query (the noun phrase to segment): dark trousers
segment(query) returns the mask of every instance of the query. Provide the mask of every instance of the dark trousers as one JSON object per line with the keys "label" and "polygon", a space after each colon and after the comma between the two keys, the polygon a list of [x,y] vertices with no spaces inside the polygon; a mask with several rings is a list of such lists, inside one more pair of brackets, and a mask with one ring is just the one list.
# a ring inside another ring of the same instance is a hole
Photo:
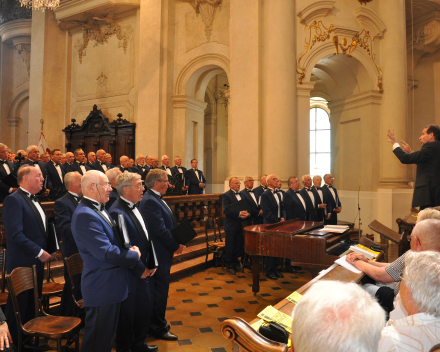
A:
{"label": "dark trousers", "polygon": [[325,224],[328,225],[337,225],[337,213],[336,213],[332,211],[330,219],[325,221]]}
{"label": "dark trousers", "polygon": [[385,311],[387,320],[388,320],[389,314],[394,308],[393,302],[395,297],[394,292],[395,291],[391,288],[386,286],[381,286],[376,292],[375,297],[377,298],[378,302]]}
{"label": "dark trousers", "polygon": [[167,302],[169,288],[170,274],[171,263],[159,263],[159,266],[156,272],[150,281],[151,285],[150,286],[152,294],[152,298],[154,299],[154,307],[150,323],[149,335],[161,335],[167,333],[169,330],[169,326],[165,317]]}
{"label": "dark trousers", "polygon": [[127,299],[121,303],[121,307],[116,334],[116,350],[119,352],[130,352],[141,351],[146,344],[145,339],[147,338],[153,306],[152,294],[150,284],[153,278],[145,278],[147,279],[136,278],[132,283]]}
{"label": "dark trousers", "polygon": [[[60,316],[73,316],[75,302],[73,301],[71,284],[69,276],[67,272],[67,268],[68,267],[64,266],[64,274],[65,282],[61,297],[60,310]],[[75,296],[77,301],[82,300],[81,287],[81,273],[74,276],[75,291]]]}
{"label": "dark trousers", "polygon": [[274,274],[279,271],[278,270],[277,267],[279,266],[280,262],[280,258],[270,257],[266,257],[265,260],[265,265],[266,275]]}
{"label": "dark trousers", "polygon": [[236,231],[225,231],[225,260],[227,268],[232,268],[240,265],[239,257],[243,256],[244,250],[244,239],[243,230],[241,229]]}
{"label": "dark trousers", "polygon": [[86,311],[84,334],[81,347],[81,352],[111,352],[119,315],[121,303],[117,303],[115,304],[98,307],[85,307],[85,313]]}

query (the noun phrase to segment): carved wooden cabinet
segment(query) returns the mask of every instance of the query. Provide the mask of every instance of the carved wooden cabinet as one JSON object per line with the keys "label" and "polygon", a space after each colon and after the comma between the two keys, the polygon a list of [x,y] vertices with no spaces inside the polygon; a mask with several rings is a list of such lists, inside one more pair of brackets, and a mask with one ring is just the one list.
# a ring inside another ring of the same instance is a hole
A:
{"label": "carved wooden cabinet", "polygon": [[128,121],[122,118],[122,114],[118,114],[118,118],[110,123],[108,118],[94,105],[92,110],[81,125],[76,124],[76,120],[72,119],[72,123],[62,130],[66,136],[66,143],[65,147],[67,152],[73,152],[79,148],[83,149],[86,154],[91,151],[95,152],[100,149],[104,149],[108,153],[112,154],[112,163],[118,166],[120,156],[125,155],[131,158],[135,159],[135,132],[136,124]]}

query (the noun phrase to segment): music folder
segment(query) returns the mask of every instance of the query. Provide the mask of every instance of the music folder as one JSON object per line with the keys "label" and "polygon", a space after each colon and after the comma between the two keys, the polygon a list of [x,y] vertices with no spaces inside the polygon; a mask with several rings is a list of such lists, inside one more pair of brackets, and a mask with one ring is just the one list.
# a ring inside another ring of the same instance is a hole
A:
{"label": "music folder", "polygon": [[173,236],[179,244],[185,245],[190,241],[197,236],[197,234],[192,226],[190,220],[186,219],[181,222],[181,223],[171,230],[171,232]]}
{"label": "music folder", "polygon": [[230,205],[229,208],[231,210],[241,212],[241,211],[245,211],[250,212],[250,208],[249,204],[246,199],[241,199],[241,200]]}
{"label": "music folder", "polygon": [[16,176],[13,174],[11,173],[2,179],[1,180],[3,183],[12,188],[18,188],[18,185]]}
{"label": "music folder", "polygon": [[56,233],[55,223],[51,222],[49,224],[47,241],[46,246],[46,251],[50,254],[52,254],[59,251],[61,249],[60,248]]}
{"label": "music folder", "polygon": [[119,213],[118,216],[118,220],[120,233],[122,236],[123,244],[123,248],[128,250],[131,246],[131,243],[128,235],[124,217],[122,213]]}

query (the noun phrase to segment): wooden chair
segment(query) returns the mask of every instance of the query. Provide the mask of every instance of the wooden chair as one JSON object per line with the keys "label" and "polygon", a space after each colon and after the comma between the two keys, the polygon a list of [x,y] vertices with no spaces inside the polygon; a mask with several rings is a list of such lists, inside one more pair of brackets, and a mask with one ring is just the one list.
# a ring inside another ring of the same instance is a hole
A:
{"label": "wooden chair", "polygon": [[6,305],[8,294],[8,292],[5,292],[6,284],[6,250],[1,248],[0,253],[0,261],[2,277],[0,285],[0,306],[2,306]]}
{"label": "wooden chair", "polygon": [[64,283],[59,283],[54,280],[51,269],[51,262],[47,260],[47,275],[46,282],[43,282],[42,295],[42,302],[44,310],[47,312],[49,311],[49,307],[53,305],[58,304],[58,302],[56,303],[50,304],[50,297],[55,296],[61,297],[62,292],[64,287]]}
{"label": "wooden chair", "polygon": [[[217,239],[217,234],[216,227],[218,227],[217,223],[218,219],[212,218],[208,218],[205,222],[205,229],[206,247],[205,268],[207,267],[207,263],[208,257],[210,253],[214,253],[214,260],[216,254],[222,258],[222,270],[224,267],[224,259],[225,243],[220,240],[222,239]],[[209,230],[214,230],[214,241],[209,241]]]}
{"label": "wooden chair", "polygon": [[72,297],[75,304],[74,307],[74,315],[77,316],[76,312],[77,308],[82,309],[84,308],[83,299],[77,300],[75,286],[74,281],[74,277],[81,274],[83,269],[83,262],[81,257],[79,253],[76,253],[69,257],[64,258],[64,260],[67,270],[71,284],[72,293]]}
{"label": "wooden chair", "polygon": [[438,345],[433,346],[430,350],[429,352],[440,352],[440,344],[436,344]]}
{"label": "wooden chair", "polygon": [[[18,334],[18,341],[14,341],[18,346],[19,352],[23,352],[23,348],[28,348],[38,350],[45,350],[50,349],[36,346],[32,344],[28,344],[34,337],[37,344],[40,337],[57,340],[57,351],[60,352],[67,349],[72,343],[75,343],[75,351],[79,352],[79,327],[81,323],[80,319],[76,317],[64,317],[48,315],[41,307],[41,303],[38,297],[36,267],[35,265],[31,268],[21,267],[13,270],[11,274],[6,276],[11,296],[16,317]],[[33,290],[35,307],[35,318],[23,324],[21,320],[20,312],[17,300],[18,295],[27,290]],[[62,340],[66,340],[65,346],[62,346]]]}
{"label": "wooden chair", "polygon": [[397,232],[380,223],[379,221],[375,220],[369,224],[369,228],[376,232],[380,234],[381,242],[384,241],[387,245],[389,240],[390,241],[398,245],[398,255],[399,257],[403,254],[410,249],[410,243],[407,239],[407,233],[400,234]]}

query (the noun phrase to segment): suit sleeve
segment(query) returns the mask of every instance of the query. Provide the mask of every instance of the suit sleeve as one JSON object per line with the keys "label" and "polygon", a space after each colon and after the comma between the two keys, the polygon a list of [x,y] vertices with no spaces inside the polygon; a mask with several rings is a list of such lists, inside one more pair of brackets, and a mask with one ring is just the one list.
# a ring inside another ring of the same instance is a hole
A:
{"label": "suit sleeve", "polygon": [[417,164],[426,162],[430,160],[433,156],[433,148],[429,145],[432,143],[425,143],[422,147],[420,151],[414,152],[409,154],[403,151],[401,147],[398,147],[393,151],[402,164]]}
{"label": "suit sleeve", "polygon": [[291,196],[286,193],[284,196],[283,203],[285,215],[285,219],[288,220],[293,219],[293,200]]}
{"label": "suit sleeve", "polygon": [[56,227],[58,232],[63,240],[64,241],[66,240],[75,242],[74,241],[71,228],[71,215],[69,210],[64,203],[60,201],[56,201],[54,204],[54,212]]}
{"label": "suit sleeve", "polygon": [[[259,215],[259,211],[258,207],[255,207],[254,203],[251,199],[251,202],[249,199],[251,196],[247,194],[248,193],[244,190],[240,192],[240,195],[242,199],[246,199],[250,208],[250,213],[252,217],[255,217]],[[256,198],[257,200],[257,197]]]}
{"label": "suit sleeve", "polygon": [[157,202],[152,199],[147,199],[145,202],[141,211],[145,218],[150,232],[155,241],[161,242],[164,247],[168,249],[170,253],[174,253],[179,247],[178,242],[174,238],[170,231],[166,228],[161,209],[162,208]]}
{"label": "suit sleeve", "polygon": [[229,209],[231,205],[233,203],[229,197],[228,198],[227,194],[223,194],[222,197],[222,206],[225,217],[233,219],[238,219],[240,216],[240,212],[238,211],[231,210]]}
{"label": "suit sleeve", "polygon": [[13,242],[22,249],[25,254],[34,259],[39,253],[42,248],[38,245],[26,237],[23,232],[23,224],[24,216],[22,207],[19,202],[15,197],[10,196],[5,199],[3,208],[2,212],[3,212],[2,216],[4,220],[4,226],[8,244]]}
{"label": "suit sleeve", "polygon": [[[263,193],[261,196],[261,204],[260,204],[263,211],[263,217],[270,223],[277,223],[278,221],[278,214],[273,214],[271,210],[269,197],[267,194]],[[281,211],[280,214],[282,214]]]}

